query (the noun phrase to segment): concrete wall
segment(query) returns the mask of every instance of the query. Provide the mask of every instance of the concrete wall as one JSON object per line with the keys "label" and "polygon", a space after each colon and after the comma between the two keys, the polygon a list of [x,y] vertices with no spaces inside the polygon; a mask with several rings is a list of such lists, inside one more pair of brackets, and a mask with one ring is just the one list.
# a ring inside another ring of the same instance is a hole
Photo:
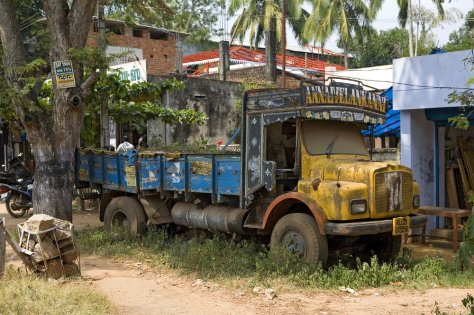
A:
{"label": "concrete wall", "polygon": [[[255,66],[246,68],[230,70],[227,74],[227,80],[229,81],[259,83],[266,83],[265,66]],[[286,75],[286,88],[299,88],[301,84],[301,81],[293,77],[289,74]],[[282,86],[282,71],[278,69],[277,72],[277,81],[275,85],[279,87]],[[219,79],[219,73],[213,74],[206,74],[202,77],[213,79]]]}
{"label": "concrete wall", "polygon": [[[166,95],[163,102],[168,107],[179,109],[194,109],[205,113],[209,118],[206,124],[202,126],[179,125],[173,126],[166,125],[159,121],[150,121],[148,124],[148,144],[151,145],[155,144],[170,145],[177,142],[192,144],[194,141],[198,142],[202,139],[207,140],[212,144],[216,144],[220,139],[224,145],[232,135],[236,129],[240,126],[242,89],[240,84],[235,82],[228,82],[198,78],[182,78],[186,83],[186,87],[184,91]],[[241,137],[237,137],[238,142]]]}
{"label": "concrete wall", "polygon": [[473,55],[470,50],[456,52],[445,53],[408,58],[395,59],[393,62],[393,105],[395,110],[402,110],[428,108],[459,107],[457,103],[450,104],[447,102],[448,94],[452,92],[454,88],[465,88],[467,79],[474,76],[472,65],[467,64],[465,58]]}

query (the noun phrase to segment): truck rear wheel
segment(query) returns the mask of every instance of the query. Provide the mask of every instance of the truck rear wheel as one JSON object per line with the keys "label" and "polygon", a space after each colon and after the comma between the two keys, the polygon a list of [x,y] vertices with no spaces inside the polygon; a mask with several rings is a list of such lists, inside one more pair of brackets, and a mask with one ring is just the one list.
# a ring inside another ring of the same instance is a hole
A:
{"label": "truck rear wheel", "polygon": [[326,237],[320,234],[316,221],[313,217],[307,214],[299,213],[293,213],[284,216],[278,221],[273,230],[271,237],[271,246],[283,246],[288,249],[289,252],[296,255],[306,262],[311,264],[320,262],[324,266],[326,265],[328,257],[328,245]]}
{"label": "truck rear wheel", "polygon": [[112,232],[116,228],[121,228],[134,235],[146,233],[146,228],[145,215],[141,205],[137,200],[129,197],[117,197],[112,199],[105,210],[104,219],[104,225],[106,232]]}

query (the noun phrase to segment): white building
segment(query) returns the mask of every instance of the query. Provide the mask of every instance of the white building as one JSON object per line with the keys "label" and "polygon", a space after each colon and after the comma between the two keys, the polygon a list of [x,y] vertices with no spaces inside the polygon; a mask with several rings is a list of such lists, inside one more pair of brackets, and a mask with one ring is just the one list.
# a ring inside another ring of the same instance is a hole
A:
{"label": "white building", "polygon": [[[473,58],[473,51],[461,51],[449,53],[443,53],[410,58],[404,58],[393,60],[393,108],[400,111],[401,163],[413,169],[414,178],[419,184],[421,192],[421,204],[426,205],[446,207],[455,207],[457,202],[460,207],[466,207],[461,193],[466,193],[461,181],[456,157],[460,155],[456,139],[460,136],[467,140],[474,140],[474,127],[469,127],[465,132],[451,126],[447,118],[459,115],[459,103],[448,103],[448,95],[454,90],[461,92],[467,88],[466,83],[467,78],[474,77],[473,65],[468,63],[466,58]],[[436,219],[432,218],[428,227],[442,227],[443,223]]]}

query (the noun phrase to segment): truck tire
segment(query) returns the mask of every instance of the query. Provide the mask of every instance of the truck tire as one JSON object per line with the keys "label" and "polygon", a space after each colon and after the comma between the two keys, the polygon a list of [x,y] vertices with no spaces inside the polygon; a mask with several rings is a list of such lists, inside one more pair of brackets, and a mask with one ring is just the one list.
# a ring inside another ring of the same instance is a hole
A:
{"label": "truck tire", "polygon": [[400,253],[402,239],[401,235],[393,235],[389,232],[390,233],[385,233],[373,236],[376,240],[370,245],[372,245],[370,249],[372,254],[377,255],[379,262],[390,262],[394,260],[398,257],[399,251]]}
{"label": "truck tire", "polygon": [[284,216],[278,221],[273,230],[271,237],[271,246],[286,246],[290,252],[298,256],[307,263],[313,264],[316,263],[321,263],[323,267],[326,265],[328,257],[328,245],[326,237],[320,234],[316,221],[312,216],[302,213],[293,213]]}
{"label": "truck tire", "polygon": [[146,231],[146,218],[142,206],[136,199],[129,197],[116,197],[107,205],[104,216],[104,224],[105,230],[109,233],[113,231],[114,227],[122,227],[128,232],[133,235],[141,234],[142,236]]}

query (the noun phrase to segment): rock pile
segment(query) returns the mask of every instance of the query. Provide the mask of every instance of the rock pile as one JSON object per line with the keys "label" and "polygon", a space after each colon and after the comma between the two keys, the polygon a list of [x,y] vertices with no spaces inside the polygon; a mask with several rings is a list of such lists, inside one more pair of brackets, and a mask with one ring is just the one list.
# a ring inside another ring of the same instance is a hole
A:
{"label": "rock pile", "polygon": [[76,276],[80,275],[80,252],[77,244],[74,239],[72,223],[43,214],[36,214],[31,217],[25,222],[18,225],[18,230],[20,237],[20,244],[23,253],[30,257],[35,272],[41,273],[45,273],[48,277],[57,279],[63,276]]}

